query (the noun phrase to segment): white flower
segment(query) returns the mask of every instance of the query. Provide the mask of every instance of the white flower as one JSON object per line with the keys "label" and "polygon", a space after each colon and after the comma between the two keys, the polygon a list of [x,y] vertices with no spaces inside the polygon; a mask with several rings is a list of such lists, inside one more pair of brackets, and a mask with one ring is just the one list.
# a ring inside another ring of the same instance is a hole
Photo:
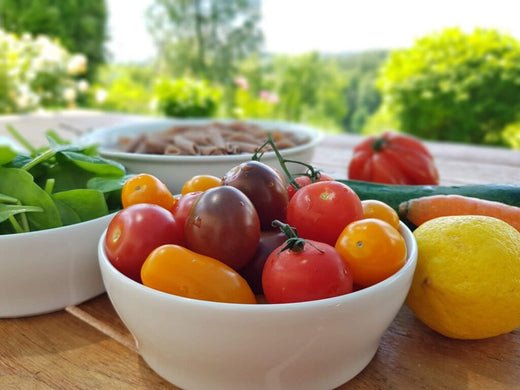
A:
{"label": "white flower", "polygon": [[85,55],[81,54],[76,54],[71,57],[67,65],[67,73],[70,75],[76,75],[83,74],[86,72],[87,68],[87,59]]}
{"label": "white flower", "polygon": [[75,90],[72,88],[67,88],[63,90],[63,97],[68,103],[75,101],[77,95]]}
{"label": "white flower", "polygon": [[60,46],[54,43],[48,38],[44,36],[38,36],[36,41],[40,49],[40,56],[42,61],[48,63],[61,63],[65,55],[64,49]]}
{"label": "white flower", "polygon": [[89,84],[87,80],[83,79],[80,79],[77,84],[77,88],[80,92],[84,93],[85,92],[89,89]]}
{"label": "white flower", "polygon": [[100,104],[101,104],[106,100],[107,96],[108,95],[106,90],[102,89],[98,89],[96,92],[95,97],[96,102]]}

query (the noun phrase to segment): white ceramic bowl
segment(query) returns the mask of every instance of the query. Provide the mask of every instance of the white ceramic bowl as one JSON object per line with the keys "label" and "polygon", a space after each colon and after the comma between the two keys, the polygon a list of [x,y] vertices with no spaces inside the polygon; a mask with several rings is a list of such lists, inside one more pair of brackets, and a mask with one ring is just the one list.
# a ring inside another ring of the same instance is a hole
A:
{"label": "white ceramic bowl", "polygon": [[96,219],[68,226],[39,231],[18,234],[0,235],[0,318],[17,317],[35,315],[59,310],[71,305],[78,304],[104,292],[104,288],[97,260],[96,250],[100,235],[106,229],[113,214]]}
{"label": "white ceramic bowl", "polygon": [[332,389],[350,380],[370,362],[377,350],[381,337],[400,309],[409,290],[416,265],[417,249],[415,240],[409,229],[401,223],[401,231],[405,237],[408,252],[406,264],[396,274],[376,285],[347,295],[311,302],[272,305],[264,304],[252,305],[219,303],[183,298],[151,289],[126,277],[114,268],[104,254],[102,237],[98,248],[100,265],[107,292],[118,314],[135,337],[140,354],[150,367],[167,380],[182,388],[193,389]]}
{"label": "white ceramic bowl", "polygon": [[[183,183],[194,175],[203,174],[208,174],[220,177],[233,167],[252,158],[250,154],[214,156],[188,156],[143,154],[123,152],[117,149],[118,139],[122,136],[136,136],[143,133],[161,132],[175,125],[206,124],[217,121],[222,123],[231,122],[231,120],[209,119],[149,119],[132,123],[97,129],[83,136],[81,142],[99,144],[99,153],[106,158],[118,161],[124,165],[130,173],[147,173],[152,174],[160,179],[174,192],[180,192]],[[276,129],[282,131],[289,131],[309,137],[309,142],[293,147],[280,150],[281,154],[286,158],[310,163],[316,146],[322,140],[322,132],[304,125],[273,121],[247,120],[246,123],[254,123],[265,129]],[[269,152],[264,154],[261,161],[273,167],[280,168],[274,152]],[[295,172],[303,172],[302,168],[290,163],[289,168]]]}

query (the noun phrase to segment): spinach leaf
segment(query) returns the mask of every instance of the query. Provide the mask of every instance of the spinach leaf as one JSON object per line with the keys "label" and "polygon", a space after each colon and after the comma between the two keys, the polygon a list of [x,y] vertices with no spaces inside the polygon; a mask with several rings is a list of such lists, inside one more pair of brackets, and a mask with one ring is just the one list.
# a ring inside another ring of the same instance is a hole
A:
{"label": "spinach leaf", "polygon": [[33,212],[43,212],[42,207],[32,206],[12,205],[0,204],[0,223],[6,221],[9,217],[20,213]]}
{"label": "spinach leaf", "polygon": [[78,215],[81,221],[85,221],[100,217],[108,214],[108,209],[105,198],[102,192],[96,190],[86,189],[76,189],[72,190],[59,192],[53,194],[54,199],[66,204],[68,206]]}
{"label": "spinach leaf", "polygon": [[9,147],[10,146],[4,145],[0,145],[0,165],[4,165],[11,162],[17,155],[18,154]]}
{"label": "spinach leaf", "polygon": [[85,171],[76,165],[69,161],[64,159],[58,158],[57,163],[51,166],[45,166],[44,172],[35,180],[43,189],[47,180],[51,178],[55,180],[54,187],[54,192],[60,192],[75,189],[86,188],[87,183],[94,175]]}
{"label": "spinach leaf", "polygon": [[125,173],[125,168],[120,163],[97,156],[91,156],[76,152],[66,151],[61,151],[60,154],[68,159],[72,162],[86,171],[101,176],[123,176]]}
{"label": "spinach leaf", "polygon": [[23,206],[38,206],[44,211],[40,213],[29,213],[27,216],[29,222],[29,226],[34,230],[40,230],[62,226],[62,224],[59,212],[51,197],[33,181],[33,177],[29,173],[22,169],[14,168],[6,168],[0,167],[0,193],[10,196],[19,200]]}
{"label": "spinach leaf", "polygon": [[91,189],[95,189],[105,193],[121,190],[122,187],[127,179],[134,175],[126,175],[121,177],[94,177],[90,179],[87,183],[87,188]]}
{"label": "spinach leaf", "polygon": [[58,199],[54,198],[54,201],[60,213],[61,219],[64,226],[75,224],[81,222],[81,219],[77,212],[65,202]]}

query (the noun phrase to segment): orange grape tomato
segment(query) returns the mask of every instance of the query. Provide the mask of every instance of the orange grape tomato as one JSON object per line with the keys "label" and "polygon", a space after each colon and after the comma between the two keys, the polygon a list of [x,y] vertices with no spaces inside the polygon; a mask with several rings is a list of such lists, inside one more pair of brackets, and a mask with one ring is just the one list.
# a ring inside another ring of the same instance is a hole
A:
{"label": "orange grape tomato", "polygon": [[152,251],[147,258],[141,269],[141,278],[144,285],[164,292],[189,298],[218,302],[252,304],[256,303],[255,296],[246,281],[234,270],[218,260],[197,253],[177,245],[163,245]]}
{"label": "orange grape tomato", "polygon": [[406,256],[406,248],[405,241],[400,232],[386,222],[373,218],[357,220],[347,225],[340,235],[335,246],[336,249],[352,271],[354,284],[363,287],[367,287],[377,283],[387,278],[395,273],[405,264]]}
{"label": "orange grape tomato", "polygon": [[184,195],[191,192],[204,191],[221,185],[221,179],[215,176],[209,175],[196,175],[184,183],[181,192],[182,195]]}
{"label": "orange grape tomato", "polygon": [[399,230],[399,217],[396,211],[384,202],[377,200],[362,200],[363,218],[374,218],[382,220],[388,223],[395,228]]}
{"label": "orange grape tomato", "polygon": [[164,183],[154,176],[149,174],[139,174],[128,179],[124,184],[122,188],[121,196],[123,208],[126,208],[132,205],[142,203],[156,204],[168,210],[172,210],[177,200],[174,197]]}

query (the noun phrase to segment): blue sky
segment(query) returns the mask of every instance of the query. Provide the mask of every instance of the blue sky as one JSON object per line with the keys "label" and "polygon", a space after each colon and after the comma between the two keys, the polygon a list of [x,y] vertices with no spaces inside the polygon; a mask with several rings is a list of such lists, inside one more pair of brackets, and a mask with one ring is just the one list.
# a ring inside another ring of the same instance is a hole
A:
{"label": "blue sky", "polygon": [[[451,26],[458,26],[469,31],[476,27],[496,28],[520,38],[520,3],[516,0],[438,0],[434,1],[400,0],[263,0],[262,5],[262,27],[265,37],[266,50],[271,52],[295,54],[312,50],[327,52],[337,52],[384,48],[410,47],[415,39],[425,34]],[[109,29],[111,37],[108,47],[115,61],[119,62],[147,60],[154,55],[153,43],[146,29],[144,11],[154,0],[107,0],[109,9]]]}

